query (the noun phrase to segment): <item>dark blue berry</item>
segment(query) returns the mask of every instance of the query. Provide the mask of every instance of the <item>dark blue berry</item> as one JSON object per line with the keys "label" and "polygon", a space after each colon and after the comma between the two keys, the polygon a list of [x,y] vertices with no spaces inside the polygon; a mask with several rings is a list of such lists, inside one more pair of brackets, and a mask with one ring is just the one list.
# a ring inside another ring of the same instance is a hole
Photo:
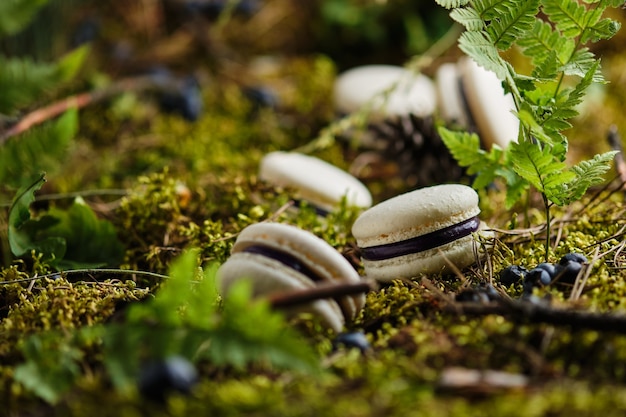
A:
{"label": "dark blue berry", "polygon": [[275,108],[278,104],[278,99],[275,93],[267,87],[260,86],[258,87],[247,87],[242,90],[245,97],[253,103],[257,107]]}
{"label": "dark blue berry", "polygon": [[558,277],[558,282],[568,284],[574,284],[578,275],[581,270],[583,265],[577,262],[570,261],[565,264],[559,264],[560,270],[559,279]]}
{"label": "dark blue berry", "polygon": [[182,82],[180,88],[174,91],[167,91],[161,96],[160,105],[162,110],[166,112],[179,114],[187,120],[194,121],[198,119],[202,111],[203,105],[202,97],[198,82],[195,78],[190,76],[185,78]]}
{"label": "dark blue berry", "polygon": [[477,303],[486,302],[484,303],[491,301],[486,291],[481,288],[470,288],[461,290],[455,297],[455,300],[459,302],[473,302]]}
{"label": "dark blue berry", "polygon": [[333,341],[333,348],[336,349],[341,345],[342,345],[348,348],[357,348],[363,353],[370,349],[370,345],[368,340],[363,332],[349,332],[339,334]]}
{"label": "dark blue berry", "polygon": [[559,262],[559,266],[560,268],[558,282],[568,284],[574,284],[578,275],[581,270],[584,263],[588,262],[587,258],[584,255],[576,253],[568,253],[561,258]]}
{"label": "dark blue berry", "polygon": [[510,287],[520,282],[524,277],[527,272],[527,269],[521,266],[517,265],[511,265],[506,268],[500,272],[500,281],[502,285],[506,287]]}
{"label": "dark blue berry", "polygon": [[[540,285],[544,286],[549,285],[552,280],[553,276],[547,269],[538,266],[538,267],[534,268],[527,273],[524,279],[524,283],[530,283],[534,286],[536,285]],[[556,272],[556,268],[551,268],[551,270],[554,274]]]}
{"label": "dark blue berry", "polygon": [[569,262],[573,262],[581,264],[586,263],[588,262],[587,258],[583,255],[578,253],[568,253],[561,258],[559,262],[560,265],[565,265],[569,263]]}
{"label": "dark blue berry", "polygon": [[177,356],[173,356],[168,358],[146,364],[141,370],[138,383],[139,392],[146,398],[159,402],[165,402],[167,395],[173,392],[188,394],[197,381],[198,377],[195,367],[187,359]]}

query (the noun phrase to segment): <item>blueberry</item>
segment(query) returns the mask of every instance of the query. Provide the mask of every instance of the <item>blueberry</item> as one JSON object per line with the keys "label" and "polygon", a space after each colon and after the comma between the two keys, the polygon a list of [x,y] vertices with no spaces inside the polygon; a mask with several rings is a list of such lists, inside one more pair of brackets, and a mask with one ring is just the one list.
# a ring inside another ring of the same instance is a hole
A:
{"label": "blueberry", "polygon": [[578,253],[568,253],[561,258],[559,262],[560,265],[565,265],[570,262],[573,262],[581,264],[586,263],[588,262],[587,258],[583,255]]}
{"label": "blueberry", "polygon": [[559,282],[570,284],[574,284],[577,277],[582,268],[583,264],[588,262],[587,258],[584,255],[576,253],[568,253],[561,258],[559,262],[560,271],[559,276]]}
{"label": "blueberry", "polygon": [[174,91],[168,91],[161,96],[160,105],[162,110],[166,112],[179,114],[189,121],[194,121],[198,119],[202,111],[203,103],[198,81],[193,77],[189,76],[182,81],[180,88]]}
{"label": "blueberry", "polygon": [[348,348],[357,348],[363,353],[370,349],[370,345],[368,341],[363,332],[350,332],[339,334],[333,341],[333,348],[337,349],[340,344]]}
{"label": "blueberry", "polygon": [[[537,267],[530,270],[526,275],[524,279],[524,283],[530,283],[534,286],[535,285],[549,285],[556,273],[556,268],[545,268],[537,266]],[[550,270],[552,273],[551,275]]]}
{"label": "blueberry", "polygon": [[477,303],[484,302],[488,302],[490,301],[489,297],[485,291],[479,288],[472,289],[465,289],[460,292],[455,296],[455,300],[459,302],[473,302]]}
{"label": "blueberry", "polygon": [[172,392],[176,392],[188,394],[197,381],[198,377],[195,367],[185,358],[178,356],[172,356],[168,358],[146,364],[141,370],[138,383],[139,392],[145,397],[154,401],[161,402],[165,402],[167,395]]}
{"label": "blueberry", "polygon": [[511,265],[506,268],[500,272],[500,280],[501,284],[507,287],[511,287],[521,281],[526,273],[528,272],[526,268],[518,265]]}
{"label": "blueberry", "polygon": [[574,284],[578,275],[582,268],[582,264],[577,262],[570,261],[565,264],[559,264],[560,270],[558,282],[569,284]]}
{"label": "blueberry", "polygon": [[275,108],[278,104],[278,99],[275,93],[271,89],[261,86],[256,87],[247,87],[242,90],[245,97],[253,103],[257,107]]}

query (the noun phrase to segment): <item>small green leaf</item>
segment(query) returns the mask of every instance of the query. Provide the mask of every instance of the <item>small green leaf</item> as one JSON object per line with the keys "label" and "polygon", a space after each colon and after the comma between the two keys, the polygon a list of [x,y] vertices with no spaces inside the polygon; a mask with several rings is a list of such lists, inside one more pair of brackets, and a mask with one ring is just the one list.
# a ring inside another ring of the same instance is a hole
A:
{"label": "small green leaf", "polygon": [[116,264],[121,261],[123,254],[123,247],[119,240],[115,229],[111,222],[98,219],[95,213],[81,198],[77,198],[67,210],[52,208],[47,215],[58,221],[54,224],[36,231],[38,236],[51,239],[63,239],[66,243],[66,249],[65,254],[51,253],[55,258],[52,264],[59,269],[93,268]]}
{"label": "small green leaf", "polygon": [[9,217],[8,238],[11,250],[14,256],[21,256],[37,245],[31,240],[31,236],[23,231],[23,227],[31,219],[30,210],[30,205],[34,202],[35,198],[34,193],[40,189],[45,182],[45,175],[42,174],[36,181],[24,189],[20,190],[13,202],[9,212]]}

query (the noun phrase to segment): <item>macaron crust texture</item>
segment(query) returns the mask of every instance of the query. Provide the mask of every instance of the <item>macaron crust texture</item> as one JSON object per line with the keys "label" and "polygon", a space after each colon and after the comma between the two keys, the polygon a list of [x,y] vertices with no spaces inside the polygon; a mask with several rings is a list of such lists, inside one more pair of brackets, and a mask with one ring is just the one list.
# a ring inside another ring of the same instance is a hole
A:
{"label": "macaron crust texture", "polygon": [[[220,266],[217,274],[218,286],[222,294],[226,294],[235,283],[243,279],[250,280],[255,298],[287,291],[300,290],[327,283],[355,283],[360,281],[360,276],[348,261],[335,249],[326,242],[309,232],[290,225],[267,222],[247,226],[239,235],[226,262]],[[316,315],[324,325],[338,333],[342,330],[346,322],[351,321],[364,306],[365,298],[364,294],[359,294],[330,299],[323,299],[288,310],[286,314],[296,314],[306,312]]]}
{"label": "macaron crust texture", "polygon": [[362,213],[353,224],[352,233],[361,252],[361,256],[366,276],[381,281],[388,281],[398,278],[409,278],[422,274],[449,272],[449,262],[461,269],[474,263],[478,252],[474,233],[486,227],[479,219],[478,195],[472,188],[459,184],[445,184],[418,189],[392,198],[378,204]]}
{"label": "macaron crust texture", "polygon": [[329,212],[335,210],[345,195],[347,205],[364,208],[372,206],[372,197],[367,187],[352,175],[329,163],[318,158],[295,152],[282,152],[278,151],[269,153],[262,158],[259,169],[259,178],[276,186],[294,188],[298,193],[297,198],[307,201],[322,212]]}

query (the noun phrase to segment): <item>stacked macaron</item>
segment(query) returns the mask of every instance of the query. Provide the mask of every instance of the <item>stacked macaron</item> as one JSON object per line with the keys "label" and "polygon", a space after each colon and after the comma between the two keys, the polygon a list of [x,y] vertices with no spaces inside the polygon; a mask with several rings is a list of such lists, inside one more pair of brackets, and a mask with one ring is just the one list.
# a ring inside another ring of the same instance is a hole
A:
{"label": "stacked macaron", "polygon": [[371,120],[397,117],[412,114],[423,117],[433,114],[437,107],[435,86],[432,80],[424,75],[415,73],[402,67],[389,65],[367,65],[348,70],[338,76],[334,85],[334,98],[337,111],[345,114],[357,111],[368,105],[372,106]]}
{"label": "stacked macaron", "polygon": [[327,213],[336,209],[344,197],[348,205],[364,208],[370,207],[372,203],[372,198],[368,189],[357,179],[341,169],[318,158],[294,152],[273,152],[264,156],[260,163],[259,174],[260,179],[276,186],[290,188],[296,191],[296,199],[304,200],[315,208],[321,214]]}
{"label": "stacked macaron", "polygon": [[[227,293],[233,284],[243,279],[251,280],[254,296],[266,296],[286,291],[310,288],[327,283],[359,283],[360,276],[347,260],[329,244],[309,232],[293,226],[277,223],[259,223],[247,227],[239,235],[233,247],[230,258],[218,269],[218,281],[222,294]],[[321,322],[334,331],[340,332],[346,323],[353,319],[364,305],[366,297],[362,294],[339,297],[335,299],[323,299],[312,302],[289,311],[290,313],[309,312],[320,318]]]}
{"label": "stacked macaron", "polygon": [[409,278],[422,274],[449,272],[453,264],[458,270],[475,263],[479,252],[475,234],[479,232],[488,235],[484,225],[479,219],[478,195],[471,187],[458,184],[445,184],[420,189],[397,196],[378,204],[362,213],[353,225],[352,232],[360,249],[364,268],[367,276],[382,281],[387,281],[397,278]]}
{"label": "stacked macaron", "polygon": [[446,122],[457,125],[462,128],[474,130],[480,135],[484,148],[489,148],[495,144],[505,149],[510,142],[517,139],[519,127],[519,121],[514,114],[515,104],[511,95],[505,93],[501,82],[494,73],[485,69],[468,57],[463,57],[455,63],[442,64],[437,70],[436,80],[439,114]]}

